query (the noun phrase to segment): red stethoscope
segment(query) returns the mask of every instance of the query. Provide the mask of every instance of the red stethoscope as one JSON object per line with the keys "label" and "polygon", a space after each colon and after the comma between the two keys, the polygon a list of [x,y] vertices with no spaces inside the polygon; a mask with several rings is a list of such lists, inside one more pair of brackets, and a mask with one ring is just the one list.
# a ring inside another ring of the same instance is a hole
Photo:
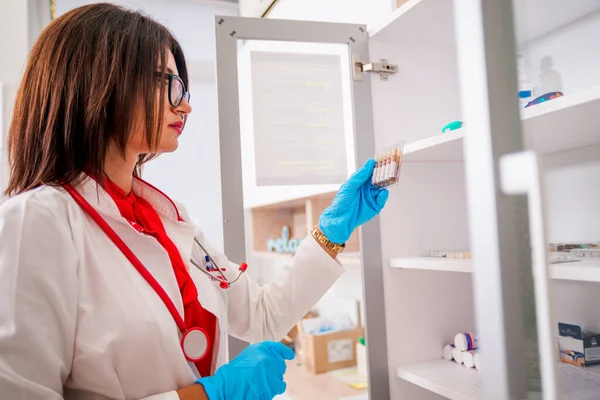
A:
{"label": "red stethoscope", "polygon": [[[206,357],[209,346],[209,338],[204,329],[195,327],[190,329],[186,328],[185,323],[172,301],[164,290],[148,270],[132,251],[111,227],[106,221],[80,193],[71,184],[63,184],[64,188],[81,208],[90,216],[109,238],[120,250],[152,288],[161,299],[172,316],[182,334],[181,341],[181,347],[187,360],[194,362],[200,361]],[[213,261],[199,241],[195,237],[195,241],[206,255],[207,262],[210,262],[219,273],[219,276],[212,275],[207,269],[203,268],[196,262],[191,260],[192,264],[209,276],[211,279],[219,281],[220,287],[226,289],[240,278],[242,273],[246,271],[247,267],[245,263],[240,265],[239,271],[235,280],[229,281],[225,276],[222,269]]]}

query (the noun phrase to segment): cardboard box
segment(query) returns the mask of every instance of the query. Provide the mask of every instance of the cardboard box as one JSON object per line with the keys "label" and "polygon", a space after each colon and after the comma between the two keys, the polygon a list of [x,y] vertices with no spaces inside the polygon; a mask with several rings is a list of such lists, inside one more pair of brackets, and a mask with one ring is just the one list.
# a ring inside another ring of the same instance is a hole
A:
{"label": "cardboard box", "polygon": [[559,323],[559,337],[560,357],[561,361],[578,366],[588,366],[596,364],[600,364],[600,334],[583,332],[581,326],[567,324],[563,323]]}
{"label": "cardboard box", "polygon": [[356,345],[360,337],[364,335],[364,330],[361,326],[351,330],[312,335],[302,330],[301,324],[299,324],[300,343],[302,354],[302,361],[305,369],[315,374],[319,374],[333,370],[352,367],[357,365]]}
{"label": "cardboard box", "polygon": [[409,0],[397,0],[397,7],[400,7],[401,6]]}

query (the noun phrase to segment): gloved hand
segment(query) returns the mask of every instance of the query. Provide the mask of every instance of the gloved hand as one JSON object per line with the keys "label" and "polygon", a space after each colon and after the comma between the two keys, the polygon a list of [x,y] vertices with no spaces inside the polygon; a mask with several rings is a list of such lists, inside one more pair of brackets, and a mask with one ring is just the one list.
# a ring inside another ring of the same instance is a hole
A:
{"label": "gloved hand", "polygon": [[343,244],[348,240],[355,228],[369,221],[380,212],[386,203],[390,193],[385,189],[381,189],[372,185],[372,175],[376,164],[374,159],[370,159],[362,168],[353,174],[345,184],[341,186],[331,205],[321,214],[319,222],[320,228],[329,241],[338,244]]}
{"label": "gloved hand", "polygon": [[287,367],[284,360],[291,360],[295,357],[293,351],[281,343],[273,342],[261,342],[247,347],[233,360],[219,368],[213,376],[201,378],[196,382],[203,385],[209,400],[271,400],[277,395],[284,394],[286,387],[283,377]]}

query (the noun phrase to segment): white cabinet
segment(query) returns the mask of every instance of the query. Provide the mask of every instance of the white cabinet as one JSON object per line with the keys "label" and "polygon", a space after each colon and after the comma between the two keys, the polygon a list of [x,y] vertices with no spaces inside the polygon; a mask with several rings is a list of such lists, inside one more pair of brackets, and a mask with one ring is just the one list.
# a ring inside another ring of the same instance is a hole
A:
{"label": "white cabinet", "polygon": [[[376,62],[384,59],[398,67],[398,72],[383,79],[373,72],[351,82],[356,160],[359,165],[374,155],[377,149],[402,140],[406,143],[399,187],[394,187],[383,215],[361,229],[361,239],[371,400],[399,399],[517,399],[541,390],[538,353],[542,355],[544,399],[554,399],[577,389],[561,385],[556,360],[557,321],[577,324],[600,332],[599,294],[600,260],[589,258],[572,264],[543,264],[547,242],[600,242],[600,44],[600,2],[593,0],[576,2],[529,0],[518,1],[514,11],[509,2],[493,0],[408,0],[379,25],[368,29],[362,25],[216,17],[221,152],[222,178],[225,249],[232,258],[245,257],[242,181],[239,109],[237,43],[243,40],[331,43],[347,45],[349,59]],[[457,332],[478,331],[483,345],[483,371],[476,371],[441,360],[441,349]],[[539,92],[553,86],[565,96],[518,110],[516,53],[524,55],[532,85]],[[469,250],[474,254],[471,260],[426,258],[429,250]],[[462,129],[441,134],[442,127],[454,120],[465,121]],[[532,257],[540,268],[532,278]]]}

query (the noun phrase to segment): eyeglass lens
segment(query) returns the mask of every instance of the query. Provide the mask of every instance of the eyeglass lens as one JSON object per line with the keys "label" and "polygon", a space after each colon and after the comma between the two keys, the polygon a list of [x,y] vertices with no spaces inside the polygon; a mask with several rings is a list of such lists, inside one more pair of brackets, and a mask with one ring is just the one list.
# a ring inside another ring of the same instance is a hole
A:
{"label": "eyeglass lens", "polygon": [[183,83],[179,77],[172,76],[170,82],[171,83],[170,88],[170,93],[169,93],[171,104],[176,107],[182,102],[184,96],[185,90]]}

